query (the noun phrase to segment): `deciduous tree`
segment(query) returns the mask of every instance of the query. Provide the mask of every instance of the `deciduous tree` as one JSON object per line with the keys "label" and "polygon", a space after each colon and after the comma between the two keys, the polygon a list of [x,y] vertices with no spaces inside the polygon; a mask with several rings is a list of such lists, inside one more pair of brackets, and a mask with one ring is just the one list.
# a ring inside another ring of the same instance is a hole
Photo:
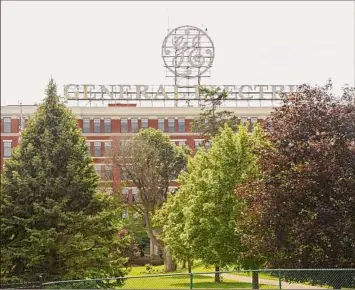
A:
{"label": "deciduous tree", "polygon": [[283,95],[282,106],[275,109],[265,123],[265,131],[272,146],[258,150],[261,169],[260,179],[250,181],[238,189],[238,194],[247,200],[243,219],[239,219],[244,225],[245,234],[242,241],[249,246],[249,256],[260,257],[266,267],[285,268],[355,268],[355,116],[354,89],[347,88],[343,97],[331,94],[331,83],[323,87],[313,87],[306,85],[299,87],[295,93]]}
{"label": "deciduous tree", "polygon": [[[186,173],[181,174],[179,180],[180,186],[176,198],[182,198],[181,206],[171,211],[168,216],[165,236],[176,235],[174,231],[175,215],[183,215],[184,224],[181,230],[180,240],[184,240],[184,245],[189,245],[189,250],[195,259],[200,259],[207,265],[214,265],[217,272],[224,266],[238,263],[239,256],[242,246],[239,240],[240,236],[236,230],[236,217],[243,206],[243,201],[236,198],[235,191],[236,184],[243,182],[244,178],[255,171],[256,160],[251,152],[252,137],[248,135],[247,130],[244,126],[239,126],[239,133],[235,134],[226,124],[220,134],[213,139],[212,146],[208,152],[201,150],[189,161]],[[215,277],[216,282],[221,281],[218,272]]]}
{"label": "deciduous tree", "polygon": [[126,140],[118,139],[113,142],[113,148],[111,158],[113,166],[121,170],[121,176],[125,175],[131,184],[137,187],[139,203],[128,203],[135,211],[141,215],[144,221],[148,236],[159,248],[163,252],[165,271],[170,271],[176,268],[169,249],[165,248],[164,242],[156,236],[160,229],[153,227],[152,218],[156,212],[163,204],[167,198],[169,187],[172,183],[186,166],[188,153],[188,149],[184,147],[179,147],[171,143],[168,137],[158,130],[149,128],[140,132],[130,140]]}

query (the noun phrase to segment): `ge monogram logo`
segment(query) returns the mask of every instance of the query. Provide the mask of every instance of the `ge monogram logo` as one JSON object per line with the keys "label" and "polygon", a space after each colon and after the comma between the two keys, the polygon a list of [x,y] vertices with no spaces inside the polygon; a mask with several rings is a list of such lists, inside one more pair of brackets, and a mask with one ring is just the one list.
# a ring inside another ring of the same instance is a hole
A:
{"label": "ge monogram logo", "polygon": [[166,68],[176,76],[180,77],[191,78],[198,77],[205,73],[212,65],[214,59],[215,49],[212,41],[205,31],[196,27],[190,26],[181,26],[171,31],[165,38],[162,47],[162,56]]}

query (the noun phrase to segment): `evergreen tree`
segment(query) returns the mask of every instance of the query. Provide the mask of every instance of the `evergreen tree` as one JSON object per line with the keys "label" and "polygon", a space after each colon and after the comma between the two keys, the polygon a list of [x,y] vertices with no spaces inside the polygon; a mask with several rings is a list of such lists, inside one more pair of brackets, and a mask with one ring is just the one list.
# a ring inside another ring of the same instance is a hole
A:
{"label": "evergreen tree", "polygon": [[99,178],[95,172],[92,160],[88,153],[88,149],[80,130],[77,126],[74,114],[59,101],[55,82],[51,78],[46,91],[46,98],[29,121],[28,127],[22,132],[20,145],[12,151],[12,158],[7,161],[1,179],[1,281],[34,280],[39,273],[47,280],[68,279],[83,279],[89,277],[121,276],[123,273],[121,269],[125,260],[121,255],[121,250],[129,236],[120,236],[121,224],[118,211],[114,207],[114,198],[97,193]]}
{"label": "evergreen tree", "polygon": [[228,96],[227,92],[223,90],[223,91],[218,87],[214,89],[210,89],[206,87],[200,87],[199,92],[202,100],[204,101],[201,105],[201,111],[198,116],[194,120],[192,126],[192,131],[197,132],[203,137],[207,140],[209,140],[219,134],[221,128],[226,124],[234,131],[237,131],[238,123],[238,117],[234,113],[234,112],[223,109],[221,109],[222,102],[226,100]]}

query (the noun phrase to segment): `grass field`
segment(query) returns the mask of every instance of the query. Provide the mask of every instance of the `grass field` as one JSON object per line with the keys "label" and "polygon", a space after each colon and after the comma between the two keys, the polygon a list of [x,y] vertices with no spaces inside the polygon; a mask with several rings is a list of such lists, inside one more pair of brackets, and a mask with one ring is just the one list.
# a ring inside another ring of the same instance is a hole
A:
{"label": "grass field", "polygon": [[[123,289],[130,289],[139,288],[141,289],[156,288],[160,289],[165,288],[169,289],[174,288],[183,288],[188,289],[190,286],[190,278],[188,275],[184,276],[173,276],[155,277],[137,278],[133,278],[127,279]],[[219,283],[214,283],[214,277],[205,276],[201,275],[194,275],[193,280],[193,288],[247,288],[251,289],[251,283],[238,282],[226,279]],[[275,288],[274,286],[261,284],[259,285],[261,289],[270,288],[268,289]]]}
{"label": "grass field", "polygon": [[[127,279],[123,289],[146,288],[185,288],[185,289],[190,287],[190,276],[187,274],[186,275],[172,276],[154,277],[163,272],[164,266],[153,266],[154,273],[151,273],[152,277],[132,278]],[[222,283],[214,283],[214,277],[197,274],[193,276],[193,288],[251,288],[251,283],[232,281],[234,280],[223,279]],[[130,268],[128,276],[144,276],[149,275],[146,271],[146,267],[142,266]],[[195,263],[192,273],[205,272],[214,272],[214,267],[206,267],[199,263]],[[260,284],[260,289],[275,288],[274,286]],[[181,273],[187,273],[187,270],[179,268],[177,271],[168,274]],[[248,276],[247,272],[244,276]]]}

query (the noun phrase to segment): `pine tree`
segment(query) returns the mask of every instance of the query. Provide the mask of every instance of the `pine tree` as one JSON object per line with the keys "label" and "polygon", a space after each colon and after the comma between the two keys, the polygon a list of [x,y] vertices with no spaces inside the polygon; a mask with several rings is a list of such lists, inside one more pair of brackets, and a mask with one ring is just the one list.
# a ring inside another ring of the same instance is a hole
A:
{"label": "pine tree", "polygon": [[1,194],[1,282],[21,280],[34,280],[39,273],[47,280],[66,279],[83,279],[89,277],[121,276],[123,273],[121,269],[125,260],[121,255],[121,250],[129,237],[118,235],[122,227],[119,218],[119,213],[114,207],[113,198],[97,193],[99,178],[95,172],[92,160],[88,153],[88,149],[80,130],[77,126],[74,114],[59,101],[55,82],[51,78],[46,91],[46,97],[30,120],[27,128],[22,132],[21,143],[13,150],[11,159],[7,161],[2,175]]}
{"label": "pine tree", "polygon": [[210,89],[206,87],[200,87],[199,92],[203,101],[201,105],[201,111],[198,116],[194,120],[192,126],[192,131],[198,133],[207,140],[209,140],[219,134],[221,128],[226,124],[234,131],[237,131],[238,123],[238,118],[236,114],[232,111],[226,110],[221,107],[222,103],[228,98],[228,94],[224,89],[223,91],[218,87],[214,89]]}

